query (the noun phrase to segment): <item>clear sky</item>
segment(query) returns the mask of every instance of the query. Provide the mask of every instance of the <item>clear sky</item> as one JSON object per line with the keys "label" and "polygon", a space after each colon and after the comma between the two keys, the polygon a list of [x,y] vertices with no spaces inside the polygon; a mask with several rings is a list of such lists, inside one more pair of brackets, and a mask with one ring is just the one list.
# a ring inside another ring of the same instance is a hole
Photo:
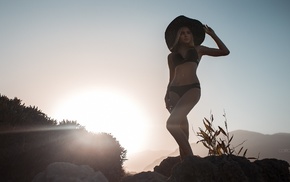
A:
{"label": "clear sky", "polygon": [[[58,0],[42,1],[0,0],[0,93],[10,98],[18,97],[27,105],[37,106],[50,117],[59,120],[66,119],[75,120],[92,130],[110,132],[119,139],[121,144],[128,148],[129,152],[147,149],[156,150],[163,149],[170,150],[178,146],[166,130],[165,123],[168,116],[163,99],[168,82],[167,56],[169,52],[164,41],[164,32],[168,24],[177,16],[181,14],[196,19],[211,26],[232,52],[229,56],[216,58],[204,56],[199,66],[198,73],[202,89],[201,100],[189,115],[190,127],[197,131],[198,127],[202,127],[202,119],[213,113],[216,119],[216,125],[223,125],[223,113],[226,112],[230,131],[240,129],[269,134],[281,132],[290,132],[290,83],[290,62],[289,58],[290,46],[290,10],[290,0],[230,0],[210,1],[136,0],[113,1],[81,0]],[[211,38],[207,37],[202,45],[216,47]],[[195,142],[197,138],[191,130],[190,140]]]}

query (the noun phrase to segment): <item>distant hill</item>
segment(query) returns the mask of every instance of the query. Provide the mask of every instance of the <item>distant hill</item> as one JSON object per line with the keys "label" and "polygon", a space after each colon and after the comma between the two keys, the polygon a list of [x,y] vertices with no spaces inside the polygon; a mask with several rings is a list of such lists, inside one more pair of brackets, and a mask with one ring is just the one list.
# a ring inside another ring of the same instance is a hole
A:
{"label": "distant hill", "polygon": [[[248,150],[246,157],[255,157],[260,159],[267,158],[274,158],[284,160],[290,163],[290,133],[279,133],[270,135],[254,132],[242,130],[238,130],[229,133],[232,135],[234,135],[232,143],[233,146],[237,146],[243,142],[242,146]],[[160,156],[155,159],[153,159],[151,164],[145,165],[143,171],[151,171],[157,165],[159,165],[162,160],[169,156],[175,156],[179,155],[178,149],[170,153]],[[198,155],[202,157],[207,156],[207,149],[200,143],[198,144],[195,143],[191,144],[194,154]],[[139,165],[143,157],[141,155],[137,157],[139,158]],[[236,152],[241,148],[237,147]],[[145,153],[146,156],[151,154]]]}
{"label": "distant hill", "polygon": [[[146,151],[139,152],[128,156],[130,160],[126,160],[124,163],[125,170],[128,172],[139,172],[143,171],[145,166],[152,164],[153,160],[158,159],[162,156],[167,156],[170,152],[171,151],[164,150],[160,150],[154,151],[150,150],[146,150]],[[127,166],[129,167],[126,167]]]}
{"label": "distant hill", "polygon": [[234,135],[233,143],[234,145],[238,145],[240,143],[245,140],[245,144],[244,142],[243,147],[248,149],[247,156],[250,157],[250,156],[257,157],[259,156],[259,159],[268,158],[272,158],[281,159],[286,161],[290,164],[290,133],[278,133],[270,135],[247,131],[242,130],[238,130],[230,133]]}

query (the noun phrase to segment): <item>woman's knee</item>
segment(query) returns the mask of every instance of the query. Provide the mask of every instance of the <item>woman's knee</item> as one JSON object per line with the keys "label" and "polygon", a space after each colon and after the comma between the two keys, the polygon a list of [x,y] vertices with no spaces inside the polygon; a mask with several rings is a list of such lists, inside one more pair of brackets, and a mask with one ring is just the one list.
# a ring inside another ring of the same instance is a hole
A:
{"label": "woman's knee", "polygon": [[177,127],[179,127],[180,126],[177,119],[173,118],[174,117],[169,117],[166,124],[166,127],[168,131],[173,131],[177,129]]}

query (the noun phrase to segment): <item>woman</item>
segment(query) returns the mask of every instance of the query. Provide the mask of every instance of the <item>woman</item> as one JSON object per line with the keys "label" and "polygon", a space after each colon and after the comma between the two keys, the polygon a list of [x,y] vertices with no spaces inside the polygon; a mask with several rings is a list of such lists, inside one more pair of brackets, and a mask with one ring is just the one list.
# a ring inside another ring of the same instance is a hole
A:
{"label": "woman", "polygon": [[[179,146],[181,161],[187,156],[192,156],[193,153],[188,140],[189,138],[189,129],[187,115],[200,99],[201,94],[200,89],[200,84],[196,72],[199,63],[203,55],[214,56],[224,56],[230,53],[226,46],[210,27],[202,25],[202,23],[196,20],[183,16],[179,16],[172,21],[168,26],[165,33],[166,44],[171,52],[168,56],[168,64],[170,72],[170,77],[166,95],[165,98],[166,107],[170,113],[166,126],[168,130],[174,138]],[[205,33],[209,35],[215,42],[218,48],[211,48],[201,45],[205,37]]]}

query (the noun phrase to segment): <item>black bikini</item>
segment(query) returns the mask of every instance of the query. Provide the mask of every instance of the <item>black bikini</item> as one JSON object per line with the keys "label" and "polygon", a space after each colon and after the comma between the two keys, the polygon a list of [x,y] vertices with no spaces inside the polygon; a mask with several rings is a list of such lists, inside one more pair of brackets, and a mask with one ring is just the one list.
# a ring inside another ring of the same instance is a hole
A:
{"label": "black bikini", "polygon": [[199,64],[198,57],[198,55],[195,49],[193,48],[189,49],[188,49],[186,53],[185,58],[179,53],[173,53],[173,59],[172,57],[174,68],[177,66],[187,62],[194,62],[198,64]]}
{"label": "black bikini", "polygon": [[[189,49],[188,49],[186,53],[185,58],[179,53],[172,53],[174,54],[172,58],[174,69],[179,65],[183,64],[187,62],[194,62],[198,65],[199,64],[198,57],[196,50],[193,48]],[[169,86],[168,91],[170,91],[174,92],[180,96],[178,97],[181,97],[189,90],[193,88],[199,88],[200,90],[200,83],[192,83],[192,84],[177,86]]]}
{"label": "black bikini", "polygon": [[187,85],[175,86],[170,86],[168,89],[168,91],[170,91],[174,92],[180,96],[178,97],[181,97],[189,90],[193,88],[199,88],[200,90],[200,83],[195,83]]}

